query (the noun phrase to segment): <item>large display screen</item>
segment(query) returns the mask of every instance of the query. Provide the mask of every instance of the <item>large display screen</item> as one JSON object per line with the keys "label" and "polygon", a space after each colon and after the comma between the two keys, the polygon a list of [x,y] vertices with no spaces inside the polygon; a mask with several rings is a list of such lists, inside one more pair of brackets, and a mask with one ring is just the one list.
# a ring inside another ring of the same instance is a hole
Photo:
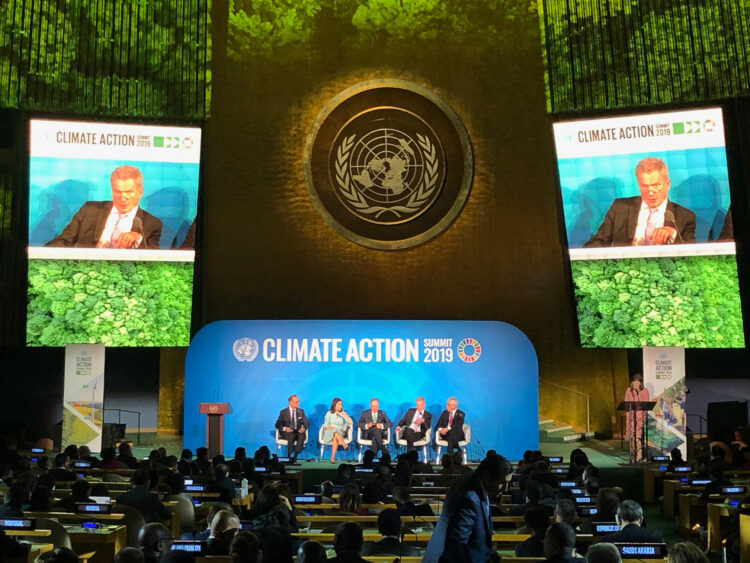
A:
{"label": "large display screen", "polygon": [[201,128],[93,122],[30,120],[27,344],[33,346],[62,346],[68,343],[100,343],[110,346],[185,346],[189,344],[192,295],[196,213],[199,181]]}
{"label": "large display screen", "polygon": [[559,176],[581,341],[584,347],[685,346],[699,348],[744,348],[744,335],[738,282],[722,112],[720,108],[703,109],[562,122],[554,124]]}

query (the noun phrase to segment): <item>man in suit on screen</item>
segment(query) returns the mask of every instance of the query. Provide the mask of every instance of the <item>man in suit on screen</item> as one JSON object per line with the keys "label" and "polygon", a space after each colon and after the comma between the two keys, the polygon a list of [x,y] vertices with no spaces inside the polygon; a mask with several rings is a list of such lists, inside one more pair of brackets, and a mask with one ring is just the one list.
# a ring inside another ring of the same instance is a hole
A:
{"label": "man in suit on screen", "polygon": [[360,417],[357,424],[364,439],[371,440],[371,444],[369,449],[375,453],[380,449],[384,454],[387,450],[383,444],[384,440],[387,435],[387,430],[391,427],[392,423],[388,418],[385,411],[379,411],[379,402],[377,398],[370,399],[370,409],[364,411]]}
{"label": "man in suit on screen", "polygon": [[465,417],[465,413],[457,408],[458,402],[455,397],[449,397],[446,402],[446,408],[441,414],[437,422],[436,431],[444,441],[448,442],[447,453],[452,453],[456,450],[460,450],[458,443],[465,438],[463,427]]}
{"label": "man in suit on screen", "polygon": [[309,422],[306,417],[304,410],[299,407],[299,397],[296,395],[290,395],[288,399],[288,407],[281,410],[276,422],[275,426],[279,431],[279,437],[287,441],[287,455],[294,462],[299,454],[303,450],[306,433],[309,427]]}
{"label": "man in suit on screen", "polygon": [[159,219],[140,208],[138,204],[143,194],[143,178],[139,169],[133,166],[123,165],[113,171],[110,178],[112,201],[88,201],[83,204],[60,234],[45,245],[63,247],[119,248],[124,249],[131,248],[158,249],[161,235],[162,223]]}
{"label": "man in suit on screen", "polygon": [[585,247],[633,246],[693,243],[695,239],[696,216],[693,212],[667,199],[670,183],[666,164],[659,158],[650,157],[642,159],[636,166],[635,174],[640,193],[639,197],[615,198],[596,233],[586,242]]}
{"label": "man in suit on screen", "polygon": [[426,401],[424,397],[417,397],[415,401],[415,408],[408,409],[402,418],[397,424],[396,433],[403,428],[402,437],[407,443],[407,451],[411,451],[415,450],[414,442],[424,439],[427,431],[431,426],[431,413],[425,410]]}

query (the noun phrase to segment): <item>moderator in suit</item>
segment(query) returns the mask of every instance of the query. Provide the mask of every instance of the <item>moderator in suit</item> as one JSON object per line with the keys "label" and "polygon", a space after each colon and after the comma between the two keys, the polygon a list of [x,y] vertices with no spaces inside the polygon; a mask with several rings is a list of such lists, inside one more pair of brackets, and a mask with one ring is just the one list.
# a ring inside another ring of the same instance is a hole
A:
{"label": "moderator in suit", "polygon": [[477,563],[486,563],[492,551],[492,538],[493,528],[490,513],[490,498],[494,498],[501,486],[512,473],[512,465],[503,457],[493,453],[483,460],[475,471],[462,477],[454,489],[446,497],[441,514],[428,544],[422,560],[423,563],[436,563],[441,560]]}
{"label": "moderator in suit", "polygon": [[[113,201],[89,201],[84,203],[74,215],[68,225],[63,229],[62,233],[47,243],[45,246],[72,247],[97,247],[106,223],[113,206]],[[140,208],[136,212],[135,218],[140,218],[141,227],[134,225],[133,229],[143,237],[139,247],[143,249],[158,249],[161,235],[162,221]]]}
{"label": "moderator in suit", "polygon": [[[407,443],[407,451],[415,450],[414,442],[424,439],[428,429],[431,428],[431,413],[425,410],[425,403],[423,398],[418,398],[416,407],[408,409],[396,426],[402,430],[402,437]],[[422,420],[416,424],[416,430],[413,426],[416,420]],[[415,419],[416,413],[419,413],[419,417]]]}
{"label": "moderator in suit", "polygon": [[304,447],[305,437],[309,428],[309,422],[303,409],[299,408],[299,399],[295,394],[289,397],[289,406],[281,410],[275,424],[281,438],[287,441],[287,456],[295,460]]}
{"label": "moderator in suit", "polygon": [[[587,247],[628,246],[632,244],[635,234],[642,202],[641,196],[634,196],[625,198],[618,198],[614,200],[597,231],[583,246]],[[671,211],[674,218],[673,225],[665,218],[665,226],[671,226],[677,230],[676,243],[695,243],[695,236],[696,218],[693,212],[671,201],[667,201],[665,214]]]}
{"label": "moderator in suit", "polygon": [[370,400],[370,409],[363,411],[358,421],[357,425],[361,432],[363,439],[371,440],[372,442],[369,449],[377,454],[377,450],[387,451],[383,444],[384,439],[387,435],[387,430],[392,426],[392,422],[388,419],[387,414],[383,411],[379,410],[379,403],[377,399]]}
{"label": "moderator in suit", "polygon": [[[450,453],[461,448],[457,444],[465,438],[463,427],[465,419],[465,413],[457,408],[457,401],[455,405],[449,404],[448,407],[454,409],[451,411],[447,409],[442,412],[436,424],[435,433],[436,437],[440,437],[448,443],[447,452]],[[451,427],[448,431],[443,434],[440,429]],[[449,399],[450,403],[456,399]]]}

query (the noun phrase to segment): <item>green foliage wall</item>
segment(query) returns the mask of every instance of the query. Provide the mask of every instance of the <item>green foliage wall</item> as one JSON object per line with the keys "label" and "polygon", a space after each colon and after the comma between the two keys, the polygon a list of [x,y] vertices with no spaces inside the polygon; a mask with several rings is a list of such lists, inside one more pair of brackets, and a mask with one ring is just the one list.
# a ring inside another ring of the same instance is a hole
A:
{"label": "green foliage wall", "polygon": [[750,2],[742,0],[675,1],[671,0],[541,0],[539,8],[541,31],[546,63],[548,111],[562,112],[720,99],[750,94]]}
{"label": "green foliage wall", "polygon": [[4,0],[0,7],[0,107],[50,112],[179,119],[199,119],[205,117],[209,107],[210,60],[209,0]]}

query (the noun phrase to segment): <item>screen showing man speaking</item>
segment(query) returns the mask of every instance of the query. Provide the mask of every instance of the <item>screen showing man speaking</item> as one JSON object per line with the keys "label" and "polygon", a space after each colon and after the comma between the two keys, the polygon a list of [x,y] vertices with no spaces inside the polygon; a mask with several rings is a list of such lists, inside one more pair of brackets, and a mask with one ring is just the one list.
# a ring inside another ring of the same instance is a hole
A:
{"label": "screen showing man speaking", "polygon": [[720,108],[703,109],[554,123],[554,130],[564,214],[582,346],[589,347],[683,346],[688,347],[745,347],[736,261],[722,113]]}
{"label": "screen showing man speaking", "polygon": [[193,127],[43,120],[30,120],[29,195],[29,249],[27,339],[29,345],[62,346],[68,343],[102,343],[109,346],[185,346],[189,342],[200,152],[201,130]]}

